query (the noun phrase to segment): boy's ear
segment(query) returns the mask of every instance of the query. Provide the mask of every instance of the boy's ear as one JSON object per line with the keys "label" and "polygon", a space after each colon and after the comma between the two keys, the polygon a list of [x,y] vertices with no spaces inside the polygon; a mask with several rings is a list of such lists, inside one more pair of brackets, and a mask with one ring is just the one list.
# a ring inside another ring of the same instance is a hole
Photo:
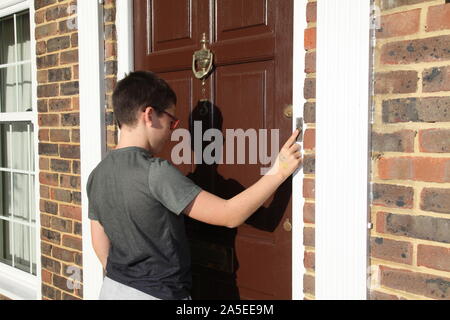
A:
{"label": "boy's ear", "polygon": [[150,125],[153,120],[152,118],[154,114],[154,110],[153,108],[149,106],[150,107],[146,107],[143,113],[144,113],[144,121],[145,123],[150,122]]}

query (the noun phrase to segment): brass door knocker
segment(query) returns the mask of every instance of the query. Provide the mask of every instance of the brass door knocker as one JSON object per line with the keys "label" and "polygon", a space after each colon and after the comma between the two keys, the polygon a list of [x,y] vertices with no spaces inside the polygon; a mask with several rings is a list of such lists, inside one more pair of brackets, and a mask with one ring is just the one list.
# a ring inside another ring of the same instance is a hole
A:
{"label": "brass door knocker", "polygon": [[206,38],[206,34],[204,33],[201,41],[202,47],[199,51],[194,52],[193,56],[192,69],[194,76],[198,79],[204,80],[211,71],[213,64],[213,58],[214,56],[212,52],[208,49],[206,45],[209,41]]}

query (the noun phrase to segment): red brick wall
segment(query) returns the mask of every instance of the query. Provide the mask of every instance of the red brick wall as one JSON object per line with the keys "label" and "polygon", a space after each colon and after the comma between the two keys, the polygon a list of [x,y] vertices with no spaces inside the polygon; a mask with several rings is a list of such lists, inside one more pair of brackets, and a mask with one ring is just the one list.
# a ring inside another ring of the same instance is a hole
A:
{"label": "red brick wall", "polygon": [[374,226],[371,232],[370,248],[372,271],[379,272],[379,281],[372,284],[371,299],[450,299],[450,49],[450,5],[443,0],[378,0],[377,4],[381,10],[381,30],[376,32],[374,101],[375,107],[372,137],[372,177],[373,187],[371,213]]}
{"label": "red brick wall", "polygon": [[43,299],[82,299],[81,277],[75,287],[68,285],[69,278],[76,279],[74,269],[79,270],[80,277],[82,265],[80,169],[79,125],[78,36],[75,21],[76,1],[35,0],[35,6],[37,70],[37,87],[39,132],[39,162],[41,238],[42,290]]}
{"label": "red brick wall", "polygon": [[303,196],[305,199],[305,204],[303,209],[305,226],[304,231],[304,244],[305,248],[304,257],[304,264],[306,271],[304,275],[303,280],[305,299],[312,300],[315,296],[315,109],[316,87],[316,30],[317,2],[315,0],[308,2],[306,10],[307,28],[304,35],[305,58],[305,69],[306,77],[304,87],[304,97],[307,101],[304,106],[304,121],[308,124],[308,128],[304,134],[304,149],[305,153],[303,166],[305,176],[303,184]]}

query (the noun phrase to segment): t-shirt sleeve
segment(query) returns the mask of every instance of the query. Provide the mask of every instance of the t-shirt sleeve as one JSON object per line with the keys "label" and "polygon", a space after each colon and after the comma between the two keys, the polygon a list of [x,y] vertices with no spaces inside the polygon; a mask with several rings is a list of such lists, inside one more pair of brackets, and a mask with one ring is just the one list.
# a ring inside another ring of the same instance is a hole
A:
{"label": "t-shirt sleeve", "polygon": [[88,200],[88,218],[92,220],[97,220],[98,222],[99,218],[98,215],[94,207],[93,195],[91,194],[92,190],[93,179],[94,175],[94,171],[93,170],[89,176],[86,187],[87,194]]}
{"label": "t-shirt sleeve", "polygon": [[184,175],[175,167],[166,160],[156,159],[150,164],[149,177],[149,186],[151,195],[169,210],[177,215],[181,213],[189,204],[202,190],[201,188]]}

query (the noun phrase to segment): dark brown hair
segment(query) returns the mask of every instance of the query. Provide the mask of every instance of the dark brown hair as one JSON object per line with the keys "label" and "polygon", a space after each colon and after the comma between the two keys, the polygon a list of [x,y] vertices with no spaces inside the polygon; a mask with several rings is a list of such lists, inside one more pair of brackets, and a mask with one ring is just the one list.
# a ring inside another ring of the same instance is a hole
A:
{"label": "dark brown hair", "polygon": [[112,96],[114,113],[117,122],[120,128],[122,124],[133,126],[137,120],[136,116],[138,112],[149,106],[153,107],[159,114],[172,105],[176,105],[177,99],[175,93],[165,81],[152,72],[146,71],[136,71],[129,74],[124,78],[118,82]]}

